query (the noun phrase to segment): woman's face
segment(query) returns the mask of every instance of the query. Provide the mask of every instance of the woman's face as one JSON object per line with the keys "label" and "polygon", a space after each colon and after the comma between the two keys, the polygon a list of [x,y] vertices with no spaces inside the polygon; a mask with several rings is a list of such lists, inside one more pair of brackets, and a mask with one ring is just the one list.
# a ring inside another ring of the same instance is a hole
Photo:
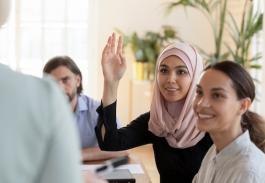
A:
{"label": "woman's face", "polygon": [[175,102],[180,100],[186,97],[187,93],[188,93],[191,82],[191,77],[188,71],[187,67],[179,57],[175,56],[169,56],[162,61],[158,69],[157,80],[159,89],[162,95],[167,102]]}
{"label": "woman's face", "polygon": [[197,126],[200,130],[215,133],[219,133],[241,129],[240,121],[241,119],[241,115],[245,112],[244,103],[244,99],[239,100],[237,97],[236,92],[233,86],[232,80],[225,74],[216,70],[210,69],[204,72],[198,85],[197,84],[196,95],[193,104],[194,110],[198,118]]}

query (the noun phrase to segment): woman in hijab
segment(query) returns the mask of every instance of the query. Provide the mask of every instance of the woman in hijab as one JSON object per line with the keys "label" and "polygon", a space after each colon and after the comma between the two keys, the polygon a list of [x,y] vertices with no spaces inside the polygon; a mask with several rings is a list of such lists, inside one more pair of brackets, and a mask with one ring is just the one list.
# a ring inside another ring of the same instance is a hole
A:
{"label": "woman in hijab", "polygon": [[102,66],[104,78],[104,87],[101,107],[98,108],[99,118],[96,128],[96,132],[100,148],[107,151],[115,151],[128,149],[147,144],[153,144],[155,159],[159,174],[161,183],[169,183],[173,182],[184,183],[190,183],[192,179],[199,169],[202,159],[209,148],[212,144],[210,137],[196,128],[196,121],[192,107],[192,100],[195,94],[195,90],[196,84],[203,69],[202,59],[194,48],[188,44],[180,42],[171,44],[162,51],[157,61],[153,97],[150,112],[141,115],[124,128],[117,129],[116,118],[116,108],[117,92],[119,81],[122,77],[126,68],[126,64],[122,49],[122,39],[119,37],[117,48],[115,48],[115,34],[111,34],[102,54]]}

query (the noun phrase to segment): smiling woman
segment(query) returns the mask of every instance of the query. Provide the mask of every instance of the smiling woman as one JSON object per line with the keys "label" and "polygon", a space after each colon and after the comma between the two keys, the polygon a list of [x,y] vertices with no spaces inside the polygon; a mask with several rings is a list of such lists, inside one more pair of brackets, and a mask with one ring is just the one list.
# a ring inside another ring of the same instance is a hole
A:
{"label": "smiling woman", "polygon": [[169,56],[164,59],[161,63],[159,67],[158,74],[158,79],[157,83],[163,97],[169,102],[174,102],[183,99],[187,95],[190,85],[192,79],[190,75],[187,67],[179,57],[172,55],[174,56]]}
{"label": "smiling woman", "polygon": [[115,33],[109,37],[109,38],[102,54],[102,61],[101,61],[104,79],[104,86],[102,100],[102,104],[97,110],[99,117],[96,132],[100,148],[107,151],[124,150],[147,144],[152,144],[157,167],[160,175],[160,183],[166,183],[171,182],[190,183],[193,177],[198,170],[202,159],[208,149],[212,143],[209,136],[200,131],[196,127],[196,121],[192,106],[192,102],[195,92],[195,87],[203,68],[203,63],[201,58],[197,51],[189,44],[181,42],[172,43],[164,48],[157,59],[155,74],[155,81],[152,102],[150,112],[141,115],[124,128],[117,129],[116,118],[116,104],[119,82],[125,72],[126,66],[126,61],[123,55],[122,46],[122,39],[119,37],[117,49],[115,45]]}
{"label": "smiling woman", "polygon": [[233,88],[233,84],[231,80],[228,76],[217,70],[207,70],[203,75],[200,83],[197,87],[197,94],[194,103],[195,109],[198,115],[198,128],[201,130],[206,131],[210,133],[217,134],[218,132],[222,134],[225,132],[229,134],[234,133],[242,133],[242,130],[239,123],[233,122],[230,121],[240,121],[241,113],[245,112],[239,110],[245,110],[249,107],[250,103],[250,99],[248,98],[238,101],[237,97],[236,92]]}
{"label": "smiling woman", "polygon": [[249,73],[242,67],[234,62],[229,61],[225,61],[210,66],[206,68],[197,87],[196,96],[194,102],[194,109],[198,119],[198,128],[203,131],[209,132],[214,144],[209,150],[205,156],[199,171],[193,180],[193,183],[229,182],[240,183],[264,182],[265,174],[265,121],[256,113],[249,111],[250,106],[255,97],[255,85]]}

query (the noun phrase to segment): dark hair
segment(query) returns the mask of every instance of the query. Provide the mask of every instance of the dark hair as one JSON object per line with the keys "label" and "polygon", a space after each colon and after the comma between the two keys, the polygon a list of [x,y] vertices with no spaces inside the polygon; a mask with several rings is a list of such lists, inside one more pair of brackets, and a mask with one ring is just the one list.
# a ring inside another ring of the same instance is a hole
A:
{"label": "dark hair", "polygon": [[77,93],[79,94],[81,93],[83,89],[82,84],[82,75],[80,70],[73,60],[68,56],[58,56],[51,58],[45,65],[43,70],[43,74],[44,73],[50,74],[52,71],[60,66],[64,66],[68,68],[72,72],[75,74],[80,76],[80,84],[78,88],[77,89]]}
{"label": "dark hair", "polygon": [[[253,80],[248,72],[240,65],[232,61],[222,61],[208,66],[204,69],[205,71],[211,69],[217,70],[220,71],[226,75],[232,80],[233,84],[233,88],[235,89],[238,99],[248,98],[252,99],[251,100],[252,103],[255,97],[255,86]],[[241,120],[241,124],[243,129],[248,129],[250,134],[251,139],[264,153],[265,151],[265,122],[263,118],[261,116],[254,112],[247,110],[243,115]]]}

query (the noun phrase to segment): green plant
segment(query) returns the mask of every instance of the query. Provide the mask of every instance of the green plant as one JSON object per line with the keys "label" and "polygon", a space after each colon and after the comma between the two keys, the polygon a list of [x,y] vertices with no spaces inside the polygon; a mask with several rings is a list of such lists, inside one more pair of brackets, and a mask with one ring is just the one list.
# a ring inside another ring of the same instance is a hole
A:
{"label": "green plant", "polygon": [[[198,49],[204,57],[207,62],[213,63],[227,58],[228,57],[228,53],[223,53],[222,50],[223,35],[226,16],[227,6],[227,0],[211,0],[207,1],[203,0],[175,0],[177,1],[170,2],[167,7],[167,12],[169,13],[175,8],[179,6],[184,6],[184,8],[190,7],[194,8],[198,10],[206,17],[210,24],[213,32],[215,49],[213,53],[208,53],[203,50],[199,48]],[[215,13],[218,12],[218,17],[220,17],[221,18],[216,20],[216,18]]]}
{"label": "green plant", "polygon": [[127,35],[118,30],[119,33],[122,34],[124,42],[124,47],[129,46],[132,50],[134,54],[136,62],[139,63],[147,63],[145,67],[143,69],[143,79],[147,79],[152,80],[154,77],[155,68],[157,57],[159,56],[161,49],[171,42],[175,40],[180,39],[177,34],[177,32],[172,26],[166,25],[162,26],[161,30],[158,32],[151,31],[147,31],[143,36],[138,36],[140,35],[136,32],[131,33],[133,34]]}
{"label": "green plant", "polygon": [[[260,53],[258,53],[251,58],[250,57],[250,48],[253,36],[257,33],[262,29],[262,13],[253,13],[253,2],[249,0],[246,0],[245,6],[242,15],[242,21],[239,27],[232,15],[227,8],[227,0],[176,0],[169,3],[167,7],[167,13],[171,12],[174,8],[179,6],[190,7],[194,8],[200,11],[208,20],[212,28],[214,39],[215,50],[214,53],[208,53],[203,50],[199,48],[198,49],[203,55],[207,62],[212,63],[220,61],[226,59],[231,55],[236,62],[247,68],[260,68],[260,65],[255,63],[260,57]],[[223,41],[223,33],[226,27],[235,45],[234,48],[230,46]],[[227,47],[228,51],[226,52],[222,50],[224,44]],[[217,16],[213,16],[217,11]]]}
{"label": "green plant", "polygon": [[119,31],[123,36],[124,42],[124,46],[130,46],[135,56],[136,61],[139,62],[147,62],[153,64],[155,64],[157,58],[160,52],[162,47],[163,47],[170,42],[179,38],[176,31],[172,26],[167,25],[163,26],[161,32],[147,31],[143,36],[143,37],[139,36],[137,32],[133,32],[131,35],[127,35]]}
{"label": "green plant", "polygon": [[234,60],[246,68],[253,68],[257,69],[261,68],[261,65],[257,62],[261,57],[261,53],[252,54],[252,58],[250,55],[251,42],[254,35],[259,32],[262,28],[263,14],[257,12],[253,12],[253,3],[249,2],[250,1],[245,1],[244,9],[241,24],[239,26],[230,12],[229,14],[231,22],[228,22],[229,30],[229,32],[234,43],[235,47],[235,49],[233,49],[230,45],[226,44],[226,46],[228,49]]}

